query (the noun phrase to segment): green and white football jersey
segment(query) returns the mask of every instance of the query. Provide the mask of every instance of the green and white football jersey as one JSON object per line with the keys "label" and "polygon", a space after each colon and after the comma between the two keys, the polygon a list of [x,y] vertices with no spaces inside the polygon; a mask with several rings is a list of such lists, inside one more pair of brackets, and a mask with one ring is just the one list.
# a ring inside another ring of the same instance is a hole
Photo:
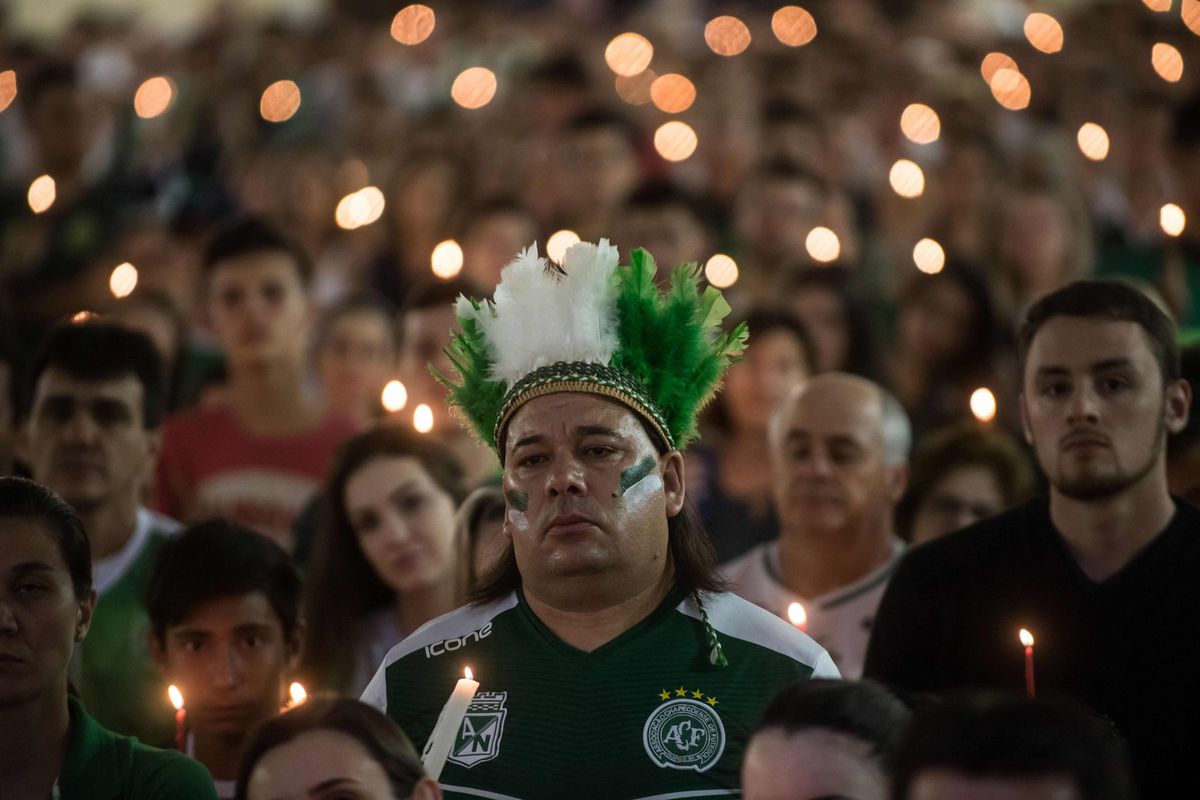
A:
{"label": "green and white football jersey", "polygon": [[713,666],[700,610],[694,600],[675,590],[647,619],[593,652],[585,653],[562,642],[534,615],[520,592],[484,606],[468,606],[434,620],[391,649],[362,699],[389,714],[421,749],[436,724],[440,710],[468,665],[481,685],[460,728],[440,780],[448,798],[491,798],[495,800],[633,800],[738,797],[741,759],[751,727],[772,697],[787,684],[811,677],[839,677],[836,667],[823,649],[793,626],[731,594],[708,595],[703,604],[729,664]]}

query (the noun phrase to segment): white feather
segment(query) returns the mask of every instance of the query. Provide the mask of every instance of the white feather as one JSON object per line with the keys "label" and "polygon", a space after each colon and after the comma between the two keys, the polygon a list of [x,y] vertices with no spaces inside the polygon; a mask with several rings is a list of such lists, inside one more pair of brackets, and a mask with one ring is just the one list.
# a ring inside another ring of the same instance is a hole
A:
{"label": "white feather", "polygon": [[617,289],[614,275],[619,259],[618,250],[603,239],[598,244],[580,243],[569,248],[563,260],[564,276],[555,270],[547,271],[545,258],[538,258],[536,244],[526,249],[503,269],[492,303],[474,314],[487,342],[492,362],[490,377],[510,386],[534,370],[558,362],[608,363],[618,344],[615,299]]}

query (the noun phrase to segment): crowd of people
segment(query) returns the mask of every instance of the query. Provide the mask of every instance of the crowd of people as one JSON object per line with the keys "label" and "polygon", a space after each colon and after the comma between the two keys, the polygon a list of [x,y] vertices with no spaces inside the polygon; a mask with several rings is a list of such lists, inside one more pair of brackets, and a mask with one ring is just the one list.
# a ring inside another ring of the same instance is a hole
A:
{"label": "crowd of people", "polygon": [[[701,2],[503,2],[412,5],[359,1],[167,11],[148,1],[137,19],[108,7],[62,19],[25,3],[0,12],[0,477],[0,696],[0,796],[17,798],[596,797],[896,798],[1192,796],[1199,666],[1200,416],[1191,412],[1200,346],[1200,6],[1097,0],[1035,8],[1012,2],[825,0],[782,8]],[[426,753],[465,664],[479,682],[441,764]],[[1057,13],[1062,49],[1047,48],[1029,11]],[[488,67],[496,86],[461,94],[464,68]],[[683,153],[659,125],[685,121],[697,144]],[[281,79],[295,82],[289,115],[263,90]],[[1023,106],[994,81],[1003,68],[1031,92]],[[368,216],[350,195],[375,188],[381,198]],[[1172,76],[1159,45],[1173,46],[1184,67]],[[1103,155],[1080,129],[1101,125]]]}

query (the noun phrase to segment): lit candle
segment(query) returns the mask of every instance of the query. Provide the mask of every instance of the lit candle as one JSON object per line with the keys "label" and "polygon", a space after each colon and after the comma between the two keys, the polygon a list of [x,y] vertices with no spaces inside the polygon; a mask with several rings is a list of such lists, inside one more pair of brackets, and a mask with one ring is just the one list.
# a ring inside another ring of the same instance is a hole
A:
{"label": "lit candle", "polygon": [[1031,699],[1036,696],[1035,688],[1034,665],[1034,653],[1033,648],[1034,642],[1034,638],[1029,630],[1022,628],[1019,632],[1019,639],[1024,647],[1025,663],[1025,681],[1027,694]]}
{"label": "lit candle", "polygon": [[281,709],[281,713],[285,712],[303,703],[307,698],[307,692],[301,683],[297,682],[292,682],[289,687],[289,693],[290,699]]}
{"label": "lit candle", "polygon": [[800,630],[805,633],[807,629],[807,614],[802,604],[798,602],[793,602],[788,607],[787,612],[787,616],[790,622]]}
{"label": "lit candle", "polygon": [[475,681],[469,667],[464,670],[466,676],[459,680],[441,712],[434,729],[430,735],[422,755],[422,763],[426,773],[432,780],[437,781],[455,741],[468,708],[479,687],[479,682]]}
{"label": "lit candle", "polygon": [[169,699],[175,710],[175,720],[176,724],[175,739],[176,749],[180,752],[186,752],[186,710],[182,693],[173,683],[168,688]]}

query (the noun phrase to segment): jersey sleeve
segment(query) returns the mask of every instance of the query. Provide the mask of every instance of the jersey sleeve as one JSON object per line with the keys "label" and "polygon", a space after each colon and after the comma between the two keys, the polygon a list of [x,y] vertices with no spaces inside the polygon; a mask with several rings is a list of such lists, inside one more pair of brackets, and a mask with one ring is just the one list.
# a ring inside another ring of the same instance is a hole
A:
{"label": "jersey sleeve", "polygon": [[165,751],[139,746],[133,765],[131,785],[128,794],[122,795],[128,800],[218,800],[213,781],[207,769],[200,763],[172,751]]}
{"label": "jersey sleeve", "polygon": [[373,707],[386,714],[387,710],[386,661],[379,667],[364,691],[360,699],[364,703]]}
{"label": "jersey sleeve", "polygon": [[839,679],[842,677],[839,670],[831,657],[827,651],[822,651],[821,655],[813,669],[812,678],[819,679]]}

